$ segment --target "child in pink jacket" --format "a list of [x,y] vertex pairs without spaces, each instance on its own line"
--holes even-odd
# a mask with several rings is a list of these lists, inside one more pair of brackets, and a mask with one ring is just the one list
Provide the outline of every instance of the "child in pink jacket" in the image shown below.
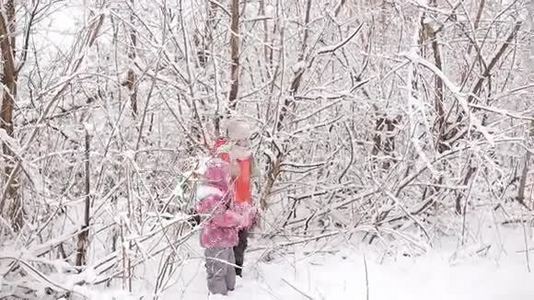
[[204,184],[200,186],[197,195],[199,201],[196,208],[198,213],[208,216],[202,224],[201,241],[201,246],[205,248],[206,263],[208,290],[213,294],[220,294],[225,295],[230,291],[234,290],[236,273],[234,268],[235,260],[233,249],[238,243],[238,230],[245,225],[244,218],[231,208],[230,171],[230,167],[228,163],[220,159],[215,158],[207,162],[206,169],[204,175]]

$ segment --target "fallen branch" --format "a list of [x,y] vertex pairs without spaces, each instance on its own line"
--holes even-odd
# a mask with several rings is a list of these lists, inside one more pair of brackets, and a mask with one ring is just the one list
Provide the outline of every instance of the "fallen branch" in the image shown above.
[[[73,290],[66,287],[52,280],[47,277],[41,272],[22,259],[10,256],[0,256],[0,260],[10,260],[21,265],[22,268],[29,274],[34,274],[36,279],[41,282],[56,288],[54,289],[59,290],[67,292],[74,292]],[[79,295],[83,296],[85,295],[81,294]]]

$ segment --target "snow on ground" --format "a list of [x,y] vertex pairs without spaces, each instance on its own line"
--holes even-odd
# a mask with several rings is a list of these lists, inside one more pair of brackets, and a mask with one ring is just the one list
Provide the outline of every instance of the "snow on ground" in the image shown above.
[[[226,297],[208,297],[203,262],[200,248],[194,250],[200,256],[190,260],[177,273],[174,284],[161,294],[161,299],[227,299],[238,300],[297,299],[342,299],[401,300],[438,299],[471,300],[477,299],[492,300],[534,300],[534,274],[528,272],[526,262],[523,229],[519,227],[502,229],[499,234],[501,242],[497,243],[475,244],[460,251],[456,251],[456,245],[451,241],[436,246],[428,253],[420,257],[382,255],[377,251],[365,250],[357,240],[338,242],[322,249],[318,253],[304,255],[302,245],[292,249],[301,252],[279,256],[269,262],[259,261],[262,251],[258,251],[248,254],[248,265],[243,279],[239,279],[235,290]],[[368,288],[368,299],[365,266],[364,260],[367,264]],[[153,295],[143,295],[151,299]],[[328,249],[342,249],[336,251]]]

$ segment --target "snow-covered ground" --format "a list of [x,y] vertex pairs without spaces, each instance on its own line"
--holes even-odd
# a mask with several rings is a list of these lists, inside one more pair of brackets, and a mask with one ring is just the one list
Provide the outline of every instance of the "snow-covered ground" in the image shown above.
[[[406,255],[399,251],[397,255],[385,255],[362,245],[358,240],[332,242],[322,246],[321,250],[313,254],[307,253],[303,246],[296,246],[291,250],[296,252],[273,256],[273,260],[265,262],[265,251],[255,251],[247,255],[248,263],[244,278],[238,280],[236,290],[227,296],[208,297],[202,258],[200,247],[198,252],[199,257],[189,260],[174,277],[176,281],[160,295],[162,299],[224,299],[247,300],[288,299],[341,299],[402,300],[437,299],[472,300],[478,299],[491,300],[534,300],[534,274],[528,271],[525,253],[525,237],[522,227],[518,226],[514,228],[504,228],[499,231],[500,242],[481,243],[466,247],[458,248],[453,240],[445,240],[427,253],[417,257]],[[527,239],[532,241],[532,235],[528,233]],[[154,295],[146,294],[144,298],[150,298]],[[120,300],[125,298],[115,294]]]

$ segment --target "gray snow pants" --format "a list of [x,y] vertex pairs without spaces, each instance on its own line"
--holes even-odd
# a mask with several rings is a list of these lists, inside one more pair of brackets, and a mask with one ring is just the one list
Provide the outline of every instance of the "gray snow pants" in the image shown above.
[[218,294],[227,295],[228,291],[232,291],[235,287],[236,277],[234,266],[230,264],[235,264],[234,252],[232,248],[206,248],[205,251],[206,262],[205,266],[207,271],[207,280],[209,292],[212,294]]

